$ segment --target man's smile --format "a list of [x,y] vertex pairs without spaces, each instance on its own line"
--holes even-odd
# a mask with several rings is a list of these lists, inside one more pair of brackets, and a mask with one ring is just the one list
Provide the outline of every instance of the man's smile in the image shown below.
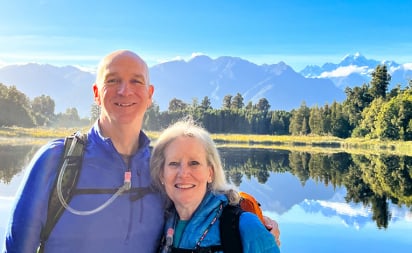
[[136,103],[115,103],[115,105],[122,107],[129,107],[135,104]]

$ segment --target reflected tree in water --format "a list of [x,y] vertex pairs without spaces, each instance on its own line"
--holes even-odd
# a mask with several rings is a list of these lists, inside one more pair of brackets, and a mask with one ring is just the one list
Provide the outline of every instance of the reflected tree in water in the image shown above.
[[303,186],[310,179],[309,162],[311,157],[309,153],[305,152],[291,152],[289,156],[290,172],[298,178],[302,184]]
[[288,151],[279,151],[259,149],[227,149],[229,148],[220,150],[223,166],[226,172],[228,181],[239,187],[241,180],[244,174],[249,179],[254,177],[262,184],[266,183],[270,175],[270,172],[283,172],[288,171]]
[[268,180],[271,172],[280,173],[289,172],[296,176],[304,186],[309,179],[329,185],[331,184],[334,188],[344,186],[347,191],[345,198],[346,202],[360,203],[372,210],[372,217],[378,228],[387,228],[392,215],[389,209],[390,203],[400,206],[404,205],[412,209],[412,157],[403,157],[392,155],[353,155],[346,153],[335,153],[331,154],[257,149],[223,149],[221,154],[228,181],[239,187],[243,176],[249,178],[254,177],[262,184]]
[[242,183],[242,179],[243,175],[242,172],[233,170],[228,173],[227,172],[228,179],[227,177],[227,181],[238,187]]
[[24,167],[29,161],[37,149],[37,146],[24,146],[0,145],[0,182],[3,182],[7,184],[11,181],[13,177],[23,170]]
[[330,184],[334,186],[335,188],[342,185],[343,178],[347,174],[349,166],[351,162],[351,157],[346,153],[336,153],[332,154],[311,154],[309,165],[309,174],[311,178],[317,182],[323,182],[327,186]]
[[391,214],[388,208],[388,203],[387,198],[385,195],[381,196],[377,195],[374,195],[370,202],[371,202],[372,211],[373,211],[372,219],[376,221],[378,228],[387,228],[389,223],[389,221],[391,218]]

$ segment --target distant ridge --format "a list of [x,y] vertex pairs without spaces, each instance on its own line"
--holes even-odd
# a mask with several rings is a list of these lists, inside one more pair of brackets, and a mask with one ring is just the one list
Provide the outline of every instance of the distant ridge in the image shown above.
[[[378,64],[386,64],[392,76],[391,87],[399,83],[404,87],[412,77],[412,63],[400,65],[392,61],[380,61],[369,59],[358,53],[352,55],[346,55],[340,63],[326,63],[321,66],[309,65],[297,74],[286,62],[258,65],[238,57],[224,56],[214,59],[202,54],[187,61],[179,60],[162,63],[150,68],[151,81],[155,86],[154,100],[159,105],[161,110],[167,110],[169,101],[174,98],[180,99],[189,104],[196,98],[199,102],[207,95],[210,99],[214,108],[221,108],[224,96],[240,93],[243,97],[245,105],[250,101],[257,103],[260,98],[267,98],[273,110],[291,110],[300,106],[303,100],[308,106],[329,104],[334,101],[341,102],[345,97],[344,88],[348,86],[358,86],[370,81],[370,74]],[[88,116],[93,102],[92,85],[95,78],[95,73],[85,71],[73,66],[60,67],[44,64],[29,63],[22,65],[9,65],[0,68],[0,83],[7,85],[14,85],[31,98],[45,94],[53,98],[56,103],[56,113],[63,112],[70,107],[76,107],[82,117]]]

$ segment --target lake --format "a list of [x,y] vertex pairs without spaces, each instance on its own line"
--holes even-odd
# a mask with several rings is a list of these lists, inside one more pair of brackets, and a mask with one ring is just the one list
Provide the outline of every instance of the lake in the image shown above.
[[[220,151],[228,180],[241,190],[253,194],[261,204],[264,214],[276,220],[281,230],[281,252],[286,253],[325,252],[410,252],[412,247],[412,157],[391,155],[363,155],[325,152],[313,153],[284,150],[220,147]],[[40,146],[8,145],[0,145],[0,239],[3,243],[5,230],[15,194],[24,175],[24,167]]]

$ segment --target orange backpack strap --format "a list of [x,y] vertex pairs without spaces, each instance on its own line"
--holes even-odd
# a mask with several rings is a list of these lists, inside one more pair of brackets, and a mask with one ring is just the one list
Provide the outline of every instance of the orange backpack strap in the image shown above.
[[241,198],[240,203],[240,207],[245,211],[250,212],[256,214],[263,224],[265,224],[261,208],[260,207],[260,203],[251,195],[245,192],[239,192],[239,194]]

